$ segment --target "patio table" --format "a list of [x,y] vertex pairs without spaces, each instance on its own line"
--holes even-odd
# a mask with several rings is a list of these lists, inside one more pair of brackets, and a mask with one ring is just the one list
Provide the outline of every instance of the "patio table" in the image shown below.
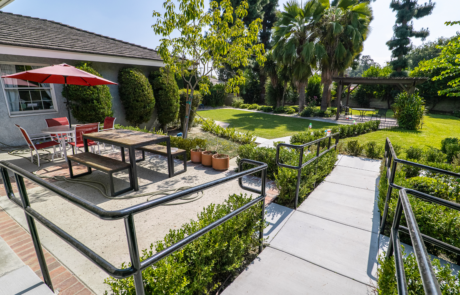
[[[71,137],[74,133],[75,131],[75,127],[70,127],[67,125],[61,125],[63,126],[58,126],[50,127],[41,130],[42,133],[49,134],[61,134],[61,136],[58,136],[60,140],[61,145],[64,155],[65,161],[67,162],[66,142],[65,139],[66,137],[67,136]],[[66,136],[62,135],[65,134]]]
[[139,190],[137,175],[137,171],[135,155],[135,150],[140,147],[161,142],[166,142],[167,146],[167,153],[168,171],[169,177],[173,177],[172,170],[172,162],[170,140],[169,136],[129,130],[119,129],[112,130],[106,130],[93,133],[83,134],[84,146],[85,152],[89,152],[87,141],[88,139],[112,145],[120,146],[121,150],[122,160],[124,163],[125,159],[124,148],[127,148],[129,152],[129,159],[132,171],[134,182],[134,190],[137,191]]
[[367,108],[354,108],[351,110],[355,110],[360,112],[360,115],[361,121],[364,121],[365,113],[368,111],[375,111],[375,109]]

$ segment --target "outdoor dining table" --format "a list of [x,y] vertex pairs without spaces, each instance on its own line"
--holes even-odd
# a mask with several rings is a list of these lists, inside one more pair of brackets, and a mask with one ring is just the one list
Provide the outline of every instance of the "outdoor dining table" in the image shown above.
[[[66,137],[72,137],[75,131],[75,127],[70,127],[67,125],[61,125],[63,126],[58,126],[50,127],[41,130],[42,133],[49,134],[54,134],[59,138],[64,155],[65,161],[67,162],[66,141]],[[60,134],[60,136],[57,136],[57,134]]]
[[368,111],[375,111],[375,109],[369,108],[354,108],[351,110],[355,110],[360,112],[360,116],[359,116],[361,119],[361,121],[364,121],[365,113]]
[[169,136],[122,129],[115,129],[111,130],[108,130],[92,133],[83,134],[84,146],[85,152],[89,152],[87,139],[112,145],[119,146],[121,149],[122,161],[125,162],[125,154],[124,149],[127,148],[129,152],[129,159],[131,167],[133,179],[134,179],[134,190],[138,192],[139,186],[137,176],[136,160],[135,155],[135,150],[143,146],[149,145],[162,142],[166,142],[167,148],[167,157],[169,177],[172,177],[171,171],[173,171],[171,168],[172,162],[170,140]]

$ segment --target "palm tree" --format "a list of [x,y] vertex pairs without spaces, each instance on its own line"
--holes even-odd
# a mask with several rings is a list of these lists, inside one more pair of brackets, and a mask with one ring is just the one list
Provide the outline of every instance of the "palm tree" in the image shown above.
[[[275,90],[278,86],[278,70],[277,68],[278,66],[273,54],[273,51],[268,51],[266,54],[266,60],[263,67],[263,73],[269,77],[270,78],[270,82]],[[276,101],[276,107],[280,107],[280,100],[277,96]]]
[[273,53],[280,66],[288,67],[298,89],[299,97],[299,109],[302,110],[305,105],[305,89],[308,83],[308,79],[312,74],[312,69],[316,67],[317,61],[317,57],[321,55],[321,47],[310,34],[315,31],[315,27],[320,20],[325,6],[321,3],[326,0],[314,0],[307,2],[302,8],[297,1],[290,1],[284,5],[284,10],[281,14],[274,28],[274,46]]
[[325,110],[330,104],[331,97],[332,77],[341,73],[352,64],[354,57],[362,51],[363,45],[369,31],[369,24],[372,19],[372,10],[367,2],[359,3],[359,0],[334,0],[330,6],[328,1],[323,1],[319,0],[325,7],[321,19],[313,29],[312,37],[317,38],[318,42],[322,45],[326,53],[320,59],[321,76],[324,87],[321,105],[321,109]]

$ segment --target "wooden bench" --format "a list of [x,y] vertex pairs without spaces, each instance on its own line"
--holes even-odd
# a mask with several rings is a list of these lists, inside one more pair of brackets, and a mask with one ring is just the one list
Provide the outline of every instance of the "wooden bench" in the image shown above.
[[[126,192],[134,189],[134,181],[130,164],[110,158],[99,155],[92,153],[86,152],[81,154],[71,155],[67,156],[70,174],[71,178],[76,178],[82,176],[87,175],[92,173],[92,168],[102,171],[108,174],[110,179],[110,188],[111,196],[116,196]],[[120,190],[115,192],[114,188],[113,179],[113,173],[126,169],[130,170],[129,171],[130,187],[125,189]],[[78,175],[73,175],[72,165],[72,161],[87,166],[89,172],[82,173]]]
[[[181,149],[173,148],[171,146],[171,159],[168,159],[168,171],[170,176],[174,174],[174,176],[179,174],[184,173],[187,171],[187,154],[185,150]],[[142,150],[142,157],[141,159],[137,159],[136,162],[139,162],[145,160],[145,152],[150,152],[150,153],[162,155],[167,157],[168,156],[167,151],[167,147],[162,145],[152,144],[153,145],[149,145],[138,148],[138,150]],[[183,157],[183,161],[184,169],[180,171],[176,172],[174,172],[174,166],[173,159],[180,156],[181,156]],[[177,149],[176,152],[172,150]]]

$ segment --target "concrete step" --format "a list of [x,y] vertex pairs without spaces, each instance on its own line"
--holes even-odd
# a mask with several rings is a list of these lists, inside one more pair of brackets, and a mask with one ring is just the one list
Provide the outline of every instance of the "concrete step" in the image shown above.
[[337,165],[333,170],[330,175],[326,177],[325,181],[343,185],[345,186],[366,189],[373,191],[375,191],[378,183],[378,179],[379,173],[377,172],[359,169],[342,166],[340,166],[341,162],[347,158],[343,156]]
[[376,200],[376,192],[365,189],[352,188],[334,183],[324,182],[318,186],[298,208],[299,211],[334,221],[361,229],[378,233],[380,221],[378,208]]
[[27,266],[22,266],[24,267],[19,268],[0,277],[0,294],[5,295],[50,295],[54,294],[34,272]]
[[375,160],[366,158],[350,156],[349,156],[344,155],[340,157],[340,161],[336,165],[351,168],[376,172],[380,171],[381,160]]
[[374,284],[376,279],[375,276],[377,264],[378,244],[378,234],[368,231],[349,226],[305,213],[297,210],[289,219],[273,240],[269,246],[295,256],[362,283],[370,285]]
[[349,295],[370,294],[371,287],[353,280],[314,264],[281,251],[268,247],[251,264],[230,286],[225,289],[222,295],[239,295],[243,294],[260,295],[276,294],[303,295],[307,294],[315,295],[319,294],[324,295],[338,295],[336,294]]
[[269,224],[264,230],[264,235],[265,243],[270,243],[278,233],[284,225],[294,212],[294,210],[274,203],[272,203],[265,208],[265,221]]

